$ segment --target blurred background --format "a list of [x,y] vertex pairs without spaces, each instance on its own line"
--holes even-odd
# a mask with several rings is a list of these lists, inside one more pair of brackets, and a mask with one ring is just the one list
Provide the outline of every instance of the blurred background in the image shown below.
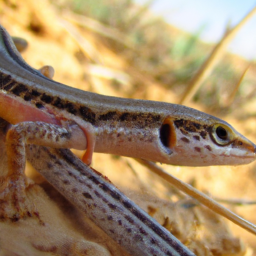
[[[158,1],[151,1],[150,10],[156,14],[163,17],[168,23],[186,32],[199,35],[199,39],[205,42],[212,43],[217,43],[221,38],[225,32],[227,26],[232,26],[236,24],[249,13],[250,10],[254,7],[256,3],[254,0],[236,1],[227,0],[223,1],[218,0],[206,2],[202,0],[197,0],[191,1],[187,0],[175,1],[170,1],[160,0]],[[227,48],[228,51],[241,56],[249,60],[255,59],[256,51],[255,44],[256,46],[256,36],[254,32],[255,31],[256,17],[252,17],[237,34],[233,40]],[[149,1],[141,0],[134,1],[140,4],[145,4]]]
[[[185,0],[175,1],[153,0],[149,1],[141,0],[73,0],[39,1],[25,0],[21,3],[14,0],[1,0],[0,5],[0,22],[8,30],[11,35],[25,38],[29,43],[29,47],[21,54],[33,68],[39,68],[44,65],[52,65],[55,69],[54,80],[85,90],[107,95],[180,103],[220,117],[233,125],[239,131],[256,143],[256,32],[256,2],[251,0],[239,1],[219,1]],[[147,169],[131,159],[99,154],[94,154],[93,167],[104,174],[115,184],[198,255],[242,255],[251,256],[256,255],[256,236],[252,235],[201,206],[152,174]],[[246,166],[192,168],[162,165],[164,169],[218,200],[225,199],[225,206],[250,221],[256,224],[256,204],[244,204],[245,201],[256,201],[256,167],[253,163]],[[242,24],[235,29],[237,24]]]

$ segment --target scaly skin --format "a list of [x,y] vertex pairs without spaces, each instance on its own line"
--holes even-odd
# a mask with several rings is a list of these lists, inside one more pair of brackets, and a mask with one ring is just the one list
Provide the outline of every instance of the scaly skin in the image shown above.
[[[255,159],[255,145],[240,134],[226,122],[207,114],[181,105],[150,101],[128,99],[104,96],[75,89],[53,81],[45,77],[41,73],[27,65],[16,50],[8,34],[4,29],[0,27],[0,55],[1,59],[0,66],[0,117],[13,124],[29,121],[39,121],[64,126],[66,120],[75,122],[82,130],[87,141],[83,148],[88,148],[85,162],[90,163],[93,151],[115,154],[145,159],[157,162],[179,165],[192,166],[221,165],[236,165],[249,163]],[[73,141],[71,147],[81,149],[80,143],[81,136],[76,136],[76,140]],[[5,110],[9,104],[9,111]]]

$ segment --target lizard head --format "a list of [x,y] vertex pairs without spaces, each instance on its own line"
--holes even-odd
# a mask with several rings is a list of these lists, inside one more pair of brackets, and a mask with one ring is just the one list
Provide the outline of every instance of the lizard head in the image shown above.
[[180,118],[166,117],[160,130],[160,138],[163,145],[171,150],[172,154],[170,154],[170,163],[172,164],[192,166],[220,165],[236,165],[249,163],[255,160],[256,156],[256,146],[250,141],[234,129],[231,125],[220,119],[208,115],[208,118],[202,119],[193,119],[184,117]]

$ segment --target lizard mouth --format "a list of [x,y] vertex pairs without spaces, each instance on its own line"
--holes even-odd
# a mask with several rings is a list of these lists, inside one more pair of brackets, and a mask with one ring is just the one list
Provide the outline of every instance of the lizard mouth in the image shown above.
[[255,153],[252,155],[241,155],[229,154],[231,155],[222,154],[219,156],[226,157],[231,157],[243,159],[243,158],[246,159],[244,158],[249,159],[254,159],[255,158],[256,160]]

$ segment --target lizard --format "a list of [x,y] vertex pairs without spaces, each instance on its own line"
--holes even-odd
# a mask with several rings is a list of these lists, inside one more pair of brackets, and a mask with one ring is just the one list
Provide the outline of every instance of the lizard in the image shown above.
[[[83,164],[80,159],[73,155],[71,151],[66,149],[56,149],[36,146],[31,144],[26,146],[27,158],[36,170],[47,179],[52,186],[56,189],[78,209],[88,217],[109,236],[113,238],[118,244],[133,256],[142,256],[155,255],[159,256],[170,255],[194,256],[194,254],[174,236],[166,229],[144,211],[130,199],[121,192],[105,177],[88,166]],[[44,244],[49,243],[48,247],[60,248],[63,241],[59,240],[59,244],[49,239],[44,229],[45,225],[50,225],[47,221],[46,215],[41,216],[41,212],[37,211],[37,215],[40,221],[32,222],[28,222],[30,226],[34,225],[36,231],[42,228],[42,232],[45,236]],[[6,135],[8,123],[4,120],[0,118],[0,133],[1,171],[3,174],[8,167],[6,165],[6,150],[4,140]],[[1,222],[5,219],[3,224],[8,225],[15,226],[18,220],[12,219],[11,223],[6,223],[6,219],[1,216]],[[10,248],[9,254],[17,252],[17,248]],[[34,186],[33,182],[27,190],[30,194]],[[44,246],[38,246],[36,249],[42,253]],[[31,238],[31,244],[36,243],[38,239]],[[2,206],[3,202],[1,200],[0,207],[0,213]],[[26,203],[31,206],[31,201]],[[3,251],[1,246],[0,253]],[[38,190],[34,188],[34,192]],[[83,255],[87,255],[86,251]],[[2,246],[6,249],[6,246]]]
[[49,79],[31,67],[25,62],[17,51],[8,33],[4,28],[0,26],[0,117],[11,124],[7,129],[5,142],[8,158],[8,169],[9,183],[0,183],[0,195],[11,184],[10,189],[14,187],[16,191],[16,210],[20,210],[21,206],[19,202],[26,200],[24,192],[28,184],[24,178],[25,160],[26,160],[25,147],[28,143],[56,148],[64,148],[87,149],[82,160],[87,164],[91,164],[93,152],[98,152],[122,155],[175,165],[197,166],[220,165],[233,165],[249,163],[255,159],[256,148],[254,144],[235,130],[232,126],[220,119],[200,111],[176,104],[151,101],[120,98],[100,95],[75,89]]
[[[91,164],[93,151],[139,158],[174,165],[197,166],[246,164],[255,160],[255,145],[235,130],[231,125],[216,117],[182,105],[144,100],[127,99],[101,95],[73,88],[49,79],[31,67],[25,62],[17,51],[7,31],[1,26],[0,31],[0,54],[1,58],[0,67],[0,117],[4,119],[13,125],[7,135],[7,140],[12,140],[12,134],[22,133],[23,139],[30,143],[61,148],[87,149],[83,159],[84,163]],[[37,127],[28,133],[27,128]]]

